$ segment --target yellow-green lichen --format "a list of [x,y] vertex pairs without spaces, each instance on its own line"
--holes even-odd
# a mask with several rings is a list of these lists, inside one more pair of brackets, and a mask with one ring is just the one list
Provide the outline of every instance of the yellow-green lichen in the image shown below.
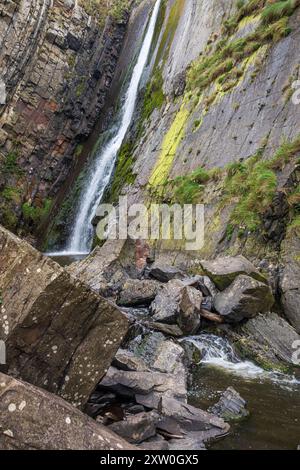
[[180,109],[177,113],[175,118],[169,130],[165,136],[162,145],[162,149],[149,181],[150,186],[157,186],[161,185],[165,182],[168,177],[178,147],[181,141],[184,136],[186,123],[189,115],[189,111],[183,103]]

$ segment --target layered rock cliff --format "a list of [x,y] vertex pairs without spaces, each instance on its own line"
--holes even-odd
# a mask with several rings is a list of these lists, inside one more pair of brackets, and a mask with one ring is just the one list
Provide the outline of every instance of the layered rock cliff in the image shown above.
[[282,296],[286,314],[298,331],[300,327],[295,301],[299,296],[300,267],[299,262],[299,159],[300,145],[299,106],[295,98],[299,69],[300,10],[298,1],[264,1],[252,0],[247,2],[172,0],[163,2],[161,13],[161,26],[152,60],[152,76],[139,106],[140,116],[123,147],[107,199],[116,201],[120,192],[129,195],[131,202],[205,203],[205,245],[199,252],[186,253],[181,242],[162,242],[156,245],[157,252],[168,252],[172,261],[192,257],[210,258],[220,254],[245,254],[271,274],[278,297]]
[[0,1],[0,35],[1,39],[0,60],[1,101],[0,106],[0,212],[1,223],[13,231],[18,231],[24,235],[35,234],[40,223],[49,211],[58,191],[81,155],[83,142],[90,133],[106,101],[125,34],[128,14],[126,9],[131,3],[123,0],[78,2],[73,0],[32,0],[12,1]]

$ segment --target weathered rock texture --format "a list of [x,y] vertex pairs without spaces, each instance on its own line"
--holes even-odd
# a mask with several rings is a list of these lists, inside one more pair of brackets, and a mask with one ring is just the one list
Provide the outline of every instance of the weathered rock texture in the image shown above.
[[127,450],[135,450],[132,446],[108,429],[94,421],[60,398],[33,386],[33,385],[19,381],[0,373],[0,410],[1,414],[0,433],[0,450],[7,450]]
[[[25,222],[27,231],[38,224],[49,209],[52,201],[81,152],[81,146],[76,146],[89,135],[105,103],[106,96],[111,84],[126,30],[126,14],[121,22],[108,17],[108,6],[114,3],[100,0],[92,11],[85,2],[58,0],[27,0],[0,2],[0,34],[1,38],[0,61],[0,79],[6,88],[6,100],[0,107],[0,215],[3,224],[12,229],[19,227],[21,222]],[[32,209],[30,214],[24,207],[27,203]],[[3,193],[8,188],[15,188],[14,191]]]
[[9,373],[38,386],[60,395],[77,406],[83,406],[93,390],[108,368],[127,330],[127,320],[120,311],[67,272],[53,261],[42,256],[39,252],[4,229],[0,227],[0,288],[2,301],[1,310],[1,326],[0,339],[6,341],[8,369]]
[[[284,270],[282,281],[282,303],[292,324],[299,330],[299,316],[296,310],[298,290],[295,286],[290,289],[288,278],[294,277],[293,283],[298,283],[299,259],[298,249],[291,239],[299,237],[299,211],[298,207],[299,181],[299,107],[292,98],[295,90],[292,85],[299,77],[298,55],[300,40],[300,10],[297,1],[292,15],[281,19],[282,30],[277,26],[279,33],[266,41],[258,34],[254,49],[247,53],[252,33],[262,27],[261,11],[269,2],[259,2],[259,9],[253,12],[246,12],[241,21],[224,23],[236,13],[236,1],[213,0],[186,1],[182,0],[168,0],[162,12],[160,32],[152,59],[152,95],[150,85],[139,107],[151,111],[143,115],[129,135],[131,146],[130,158],[132,163],[130,184],[125,177],[122,193],[128,195],[131,202],[151,201],[160,202],[199,202],[205,204],[205,245],[195,254],[185,252],[184,241],[172,240],[158,242],[155,247],[158,261],[180,266],[180,262],[195,256],[201,259],[213,259],[219,255],[244,255],[257,266],[262,257],[269,269],[277,269],[282,242],[286,255],[282,256],[285,267],[292,259],[292,267]],[[245,186],[242,177],[234,194],[230,193],[230,177],[255,157],[259,165]],[[237,48],[233,58],[233,69],[238,73],[234,80],[226,70],[228,55],[224,54],[224,62],[219,66],[216,49],[223,50],[222,39]],[[210,63],[202,64],[201,59],[211,58],[211,63],[216,63],[206,83],[196,84],[203,64],[203,70],[210,68]],[[209,173],[205,179],[192,177],[192,172],[202,170]],[[254,190],[246,186],[251,179],[263,183]],[[272,181],[272,189],[269,193],[263,182],[268,176]],[[249,203],[253,224],[249,221],[245,207]],[[187,177],[187,185],[180,188],[181,176]],[[198,264],[192,268],[199,274],[202,267]],[[243,195],[248,192],[249,199],[243,205]],[[245,38],[244,46],[233,41]],[[281,146],[284,139],[291,147]],[[190,79],[191,66],[195,77]],[[121,180],[122,172],[117,172],[117,177]],[[199,181],[199,193],[194,187]],[[240,51],[243,59],[236,59]],[[157,100],[157,88],[161,94]],[[177,187],[183,191],[176,194]],[[141,126],[144,130],[141,138]]]

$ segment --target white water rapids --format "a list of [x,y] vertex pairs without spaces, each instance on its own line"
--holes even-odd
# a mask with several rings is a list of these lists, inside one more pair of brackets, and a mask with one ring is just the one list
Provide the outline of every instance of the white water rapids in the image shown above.
[[256,365],[250,361],[242,360],[236,353],[230,344],[227,339],[210,334],[203,333],[203,335],[188,337],[183,340],[186,342],[191,342],[201,353],[201,364],[216,367],[249,380],[253,379],[258,380],[270,380],[283,386],[294,385],[299,385],[299,381],[294,376],[272,371],[267,371]]
[[153,10],[139,56],[135,65],[122,109],[120,123],[115,134],[103,149],[101,149],[90,169],[80,196],[80,202],[77,211],[75,223],[65,249],[60,255],[68,255],[85,254],[89,252],[91,248],[93,236],[93,232],[92,221],[103,196],[105,190],[111,179],[115,164],[116,158],[132,120],[136,104],[140,81],[149,56],[157,19],[160,7],[161,0],[157,0]]

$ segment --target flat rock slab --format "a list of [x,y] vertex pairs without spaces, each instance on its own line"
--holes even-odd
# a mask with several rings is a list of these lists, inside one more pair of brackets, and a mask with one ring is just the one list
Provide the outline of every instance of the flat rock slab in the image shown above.
[[81,407],[86,403],[91,393],[108,369],[128,328],[127,319],[114,305],[105,300],[53,261],[43,256],[28,244],[0,226],[0,287],[2,299],[0,322],[0,339],[6,341],[8,373],[61,396],[75,405]]
[[269,286],[256,280],[251,277],[243,275],[239,275],[227,289],[219,293],[214,299],[214,306],[217,312],[226,319],[226,321],[234,323],[246,319],[253,318],[260,313],[265,313],[270,311],[274,303],[274,299],[271,290]]
[[104,378],[101,382],[100,387],[105,390],[113,391],[119,395],[127,397],[135,397],[137,403],[153,409],[157,408],[162,397],[163,396],[175,397],[176,398],[185,401],[187,397],[187,393],[184,380],[179,380],[175,375],[157,372],[153,371],[149,372],[133,372],[121,371],[111,367]]
[[184,273],[179,269],[177,267],[164,264],[160,263],[156,262],[158,263],[154,263],[150,269],[149,274],[151,277],[161,282],[167,282],[173,279],[181,279],[184,275]]
[[0,373],[0,412],[1,416],[0,431],[0,450],[7,450],[127,450],[134,450],[134,447],[108,429],[97,423],[62,399],[32,385],[19,381]]
[[205,274],[212,280],[219,290],[224,290],[234,281],[236,277],[243,274],[251,277],[262,282],[266,282],[265,278],[256,268],[251,262],[241,255],[236,257],[220,257],[212,261],[207,261],[205,260],[201,261],[201,266]]
[[160,402],[158,409],[159,413],[166,418],[165,428],[163,422],[159,424],[160,428],[171,432],[171,428],[168,429],[168,426],[172,426],[172,421],[174,421],[175,428],[175,432],[180,428],[181,432],[185,433],[214,430],[217,433],[214,435],[222,435],[227,433],[230,427],[224,420],[216,416],[170,397],[163,396]]

